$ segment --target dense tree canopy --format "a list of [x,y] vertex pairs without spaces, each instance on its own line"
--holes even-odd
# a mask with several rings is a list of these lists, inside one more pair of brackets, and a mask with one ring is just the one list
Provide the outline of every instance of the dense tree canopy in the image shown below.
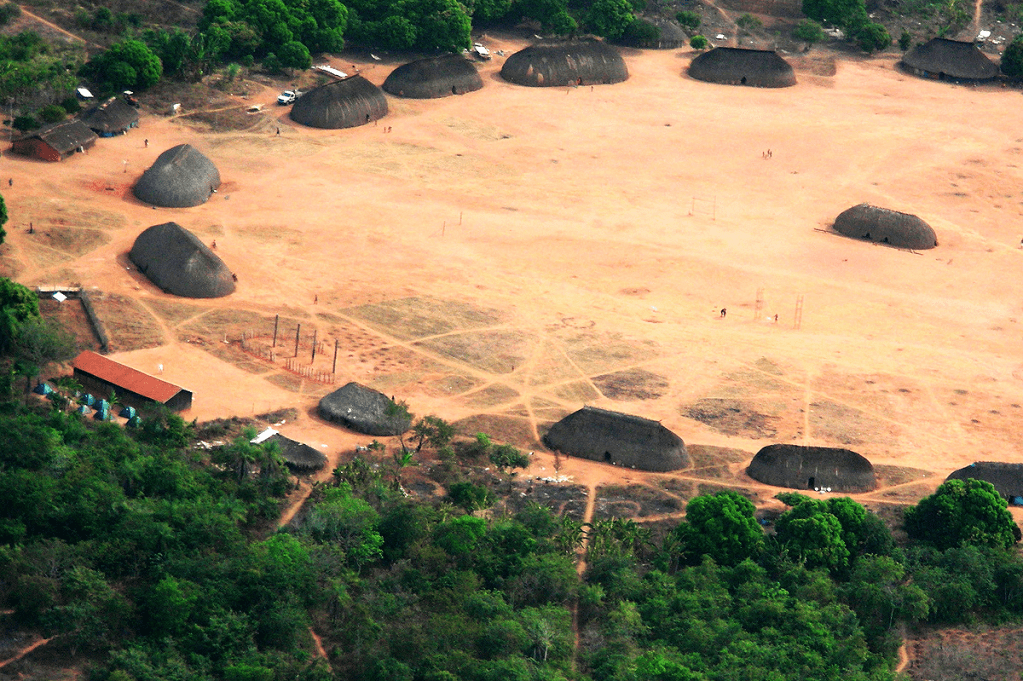
[[849,34],[854,34],[868,22],[865,0],[803,0],[802,8],[805,15],[813,20],[825,23],[842,29]]
[[683,554],[694,564],[699,563],[704,555],[711,557],[720,565],[733,566],[747,559],[757,557],[764,548],[764,534],[754,515],[756,509],[750,501],[734,492],[727,491],[711,496],[700,496],[692,500],[687,507],[685,520],[676,530]]
[[1002,55],[1001,62],[1001,71],[1008,76],[1015,78],[1023,76],[1023,36],[1017,36],[1006,48]]
[[163,66],[158,56],[142,41],[130,39],[113,44],[110,48],[96,56],[86,64],[85,71],[92,78],[110,90],[132,89],[136,91],[146,89],[156,84],[163,74]]
[[925,498],[905,511],[905,527],[911,537],[928,542],[941,549],[971,545],[980,546],[1010,547],[1021,539],[1021,533],[1007,508],[1007,502],[1000,496],[991,483],[972,479],[962,480],[949,480],[942,484],[933,495]]

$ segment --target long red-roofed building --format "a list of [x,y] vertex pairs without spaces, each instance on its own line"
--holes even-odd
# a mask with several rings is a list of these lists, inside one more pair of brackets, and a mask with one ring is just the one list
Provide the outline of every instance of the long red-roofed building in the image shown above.
[[110,391],[115,391],[121,400],[139,409],[153,402],[163,404],[173,411],[181,411],[191,408],[193,395],[190,391],[117,362],[92,351],[84,351],[73,361],[74,377],[88,390],[109,396]]

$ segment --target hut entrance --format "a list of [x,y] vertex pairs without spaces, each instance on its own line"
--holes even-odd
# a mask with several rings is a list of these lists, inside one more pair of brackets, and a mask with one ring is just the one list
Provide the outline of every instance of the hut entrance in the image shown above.
[[812,490],[815,489],[815,477],[810,477],[808,483],[808,489]]
[[612,456],[610,452],[606,451],[604,455],[604,461],[610,463],[612,460]]
[[746,76],[743,76],[740,81],[742,85],[745,85],[747,83],[747,79]]
[[457,86],[452,86],[452,88],[451,90],[453,95],[457,95]]

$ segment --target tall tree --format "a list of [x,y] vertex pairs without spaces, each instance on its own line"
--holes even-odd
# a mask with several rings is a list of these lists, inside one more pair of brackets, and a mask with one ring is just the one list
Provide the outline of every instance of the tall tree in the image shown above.
[[748,558],[755,558],[764,548],[763,531],[754,516],[755,508],[749,500],[734,492],[726,491],[710,496],[698,496],[691,500],[687,507],[685,521],[675,530],[689,563],[698,564],[704,555],[712,557],[719,565],[734,566]]
[[1000,496],[991,483],[970,478],[966,480],[950,480],[942,484],[934,494],[923,499],[918,505],[908,508],[905,513],[905,527],[910,537],[928,542],[941,549],[969,545],[1010,547],[1021,539],[1021,533],[1008,510],[1006,501]]

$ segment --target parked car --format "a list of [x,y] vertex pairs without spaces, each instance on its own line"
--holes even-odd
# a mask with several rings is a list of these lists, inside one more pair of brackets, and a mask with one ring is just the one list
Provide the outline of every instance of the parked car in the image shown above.
[[290,91],[285,91],[280,94],[277,99],[277,103],[280,105],[286,105],[294,103],[298,99],[298,94],[296,91],[292,91],[288,90]]

